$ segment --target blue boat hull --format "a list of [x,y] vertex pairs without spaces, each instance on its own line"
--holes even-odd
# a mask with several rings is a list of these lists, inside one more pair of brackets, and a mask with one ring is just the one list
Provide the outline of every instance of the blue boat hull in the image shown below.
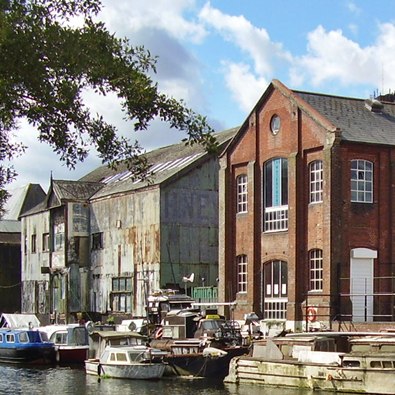
[[56,355],[55,351],[53,347],[20,347],[16,346],[15,348],[2,348],[0,345],[0,362],[5,363],[33,364],[51,364],[56,362]]
[[6,329],[0,329],[0,362],[7,363],[32,364],[50,364],[56,362],[56,352],[54,344],[50,342],[43,341],[39,332],[38,331],[19,329]]

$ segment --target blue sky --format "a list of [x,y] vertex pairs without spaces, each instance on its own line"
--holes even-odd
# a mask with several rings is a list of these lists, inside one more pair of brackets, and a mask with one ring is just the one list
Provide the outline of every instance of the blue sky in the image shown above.
[[[215,0],[103,0],[103,9],[100,17],[118,37],[128,37],[134,45],[143,45],[158,57],[156,80],[163,92],[185,101],[187,105],[208,118],[212,126],[218,131],[241,125],[272,79],[278,79],[292,89],[363,98],[371,97],[376,90],[385,93],[395,90],[395,1],[319,1]],[[51,171],[55,179],[77,179],[100,165],[93,153],[87,161],[71,173],[48,147],[37,142],[35,132],[22,123],[20,137],[30,146],[28,153],[14,162],[20,176],[9,188],[18,187],[29,182],[41,184],[47,190]],[[154,121],[149,131],[130,135],[133,140],[137,139],[148,150],[180,141],[184,136],[180,132],[169,131],[166,125]],[[115,123],[122,134],[128,135],[130,125],[122,121],[119,104],[113,96],[103,100],[89,93],[88,98],[93,110],[101,112],[109,120]]]

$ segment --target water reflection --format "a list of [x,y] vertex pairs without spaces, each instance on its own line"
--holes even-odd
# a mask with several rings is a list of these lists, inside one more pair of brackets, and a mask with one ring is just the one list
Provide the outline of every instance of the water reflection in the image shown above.
[[[189,395],[266,395],[313,395],[312,391],[298,389],[268,388],[262,386],[245,384],[241,385],[225,384],[221,382],[198,378],[173,378],[154,381],[107,379],[103,379],[99,381],[97,377],[86,375],[83,369],[74,369],[65,367],[49,368],[31,368],[0,365],[0,394],[26,394],[33,395],[37,394],[60,395],[67,394],[78,395],[115,394],[119,393],[123,395]],[[320,392],[320,395],[327,395],[330,393]]]

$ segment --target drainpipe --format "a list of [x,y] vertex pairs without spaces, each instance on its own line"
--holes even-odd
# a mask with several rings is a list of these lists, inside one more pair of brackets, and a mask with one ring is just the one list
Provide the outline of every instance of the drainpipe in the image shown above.
[[[68,204],[66,201],[65,205],[64,214],[65,225],[64,234],[64,253],[65,267],[67,268],[69,267],[68,262],[68,242],[69,238],[68,229]],[[68,272],[65,276],[65,320],[66,324],[69,323],[69,274]]]

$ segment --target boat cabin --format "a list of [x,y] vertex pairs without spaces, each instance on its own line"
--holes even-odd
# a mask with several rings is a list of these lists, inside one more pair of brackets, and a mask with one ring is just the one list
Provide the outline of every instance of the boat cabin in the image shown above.
[[107,346],[128,346],[145,345],[147,338],[139,333],[128,331],[109,331],[105,330],[103,331],[94,331],[89,334],[89,358],[99,358],[102,353]]
[[104,351],[99,360],[103,363],[119,364],[142,363],[147,363],[162,362],[167,353],[157,349],[153,349],[143,345],[139,346],[128,347],[116,346],[107,346]]
[[180,294],[174,290],[161,290],[154,293],[148,297],[148,307],[147,305],[149,321],[152,323],[159,325],[169,312],[177,312],[184,309],[192,308],[192,304],[195,302],[194,299],[189,296],[184,294]]
[[298,336],[294,337],[290,336],[276,337],[258,340],[253,343],[252,356],[255,357],[267,359],[290,360],[299,359],[300,354],[307,352],[314,351],[318,356],[318,352],[327,353],[344,353],[349,352],[349,343],[346,333],[342,336],[321,336],[317,335],[307,336]]
[[39,329],[43,337],[54,343],[56,345],[74,345],[78,346],[83,345],[89,345],[89,340],[87,328],[85,326],[76,324],[67,324],[65,325],[51,325],[43,327]]

